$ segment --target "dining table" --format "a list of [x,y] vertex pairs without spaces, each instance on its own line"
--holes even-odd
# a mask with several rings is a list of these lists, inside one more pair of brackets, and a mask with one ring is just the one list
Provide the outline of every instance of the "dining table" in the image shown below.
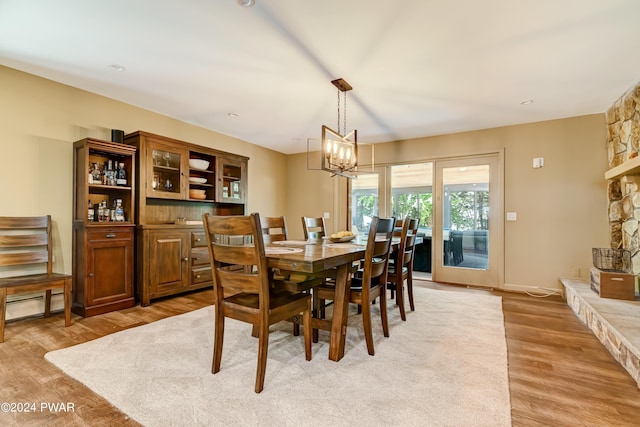
[[300,273],[310,276],[324,277],[329,270],[335,270],[335,297],[333,305],[333,314],[330,320],[321,319],[313,317],[311,327],[330,331],[329,360],[338,361],[344,356],[347,327],[347,318],[349,302],[349,286],[348,277],[353,263],[364,258],[366,247],[366,236],[358,236],[351,242],[335,243],[326,238],[314,240],[300,241],[279,241],[265,247],[268,268],[278,269],[282,272]]

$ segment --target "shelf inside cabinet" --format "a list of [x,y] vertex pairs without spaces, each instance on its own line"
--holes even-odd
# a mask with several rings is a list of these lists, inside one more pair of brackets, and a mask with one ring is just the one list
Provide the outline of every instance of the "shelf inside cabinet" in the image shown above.
[[133,187],[127,186],[114,186],[98,184],[89,184],[89,191],[98,190],[106,190],[111,191],[115,190],[126,191],[131,191]]

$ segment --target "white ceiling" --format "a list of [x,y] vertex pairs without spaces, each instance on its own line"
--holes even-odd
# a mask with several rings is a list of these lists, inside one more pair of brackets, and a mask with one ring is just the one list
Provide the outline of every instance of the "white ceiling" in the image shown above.
[[[605,112],[614,101],[640,79],[640,0],[257,0],[254,8],[241,7],[233,0],[0,0],[0,64],[105,96],[285,153],[305,152],[308,138],[320,138],[323,123],[337,130],[337,90],[329,81],[341,77],[353,86],[347,98],[347,130],[358,129],[359,143],[373,143]],[[124,65],[126,71],[114,71],[112,64]],[[528,98],[535,101],[528,106],[519,103]]]

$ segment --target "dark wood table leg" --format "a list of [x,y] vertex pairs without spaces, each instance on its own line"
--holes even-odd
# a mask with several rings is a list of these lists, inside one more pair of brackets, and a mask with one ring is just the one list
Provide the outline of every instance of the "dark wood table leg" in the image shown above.
[[337,273],[335,291],[334,309],[333,313],[331,329],[329,355],[329,360],[338,361],[344,356],[346,332],[347,328],[347,320],[349,297],[347,283],[348,263],[337,267]]

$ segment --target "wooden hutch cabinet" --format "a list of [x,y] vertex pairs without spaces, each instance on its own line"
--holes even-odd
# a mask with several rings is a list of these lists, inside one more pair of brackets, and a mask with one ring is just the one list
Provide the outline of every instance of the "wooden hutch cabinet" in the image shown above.
[[[134,270],[135,162],[136,148],[128,145],[87,138],[74,143],[74,171],[73,270],[74,282],[72,311],[86,317],[134,306]],[[118,175],[120,168],[125,173]]]
[[218,215],[245,215],[248,158],[185,142],[141,131],[125,136],[125,142],[137,148],[138,152],[136,172],[138,185],[135,207],[137,228],[136,237],[136,293],[142,305],[147,307],[153,299],[212,286],[212,277],[202,218],[203,213]]

